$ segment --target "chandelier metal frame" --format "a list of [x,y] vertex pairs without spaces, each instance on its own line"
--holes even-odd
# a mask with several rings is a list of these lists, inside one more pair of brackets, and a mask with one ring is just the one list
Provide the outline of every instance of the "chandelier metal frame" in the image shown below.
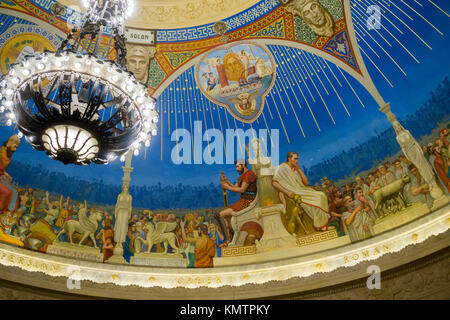
[[[6,111],[7,125],[16,124],[20,132],[35,149],[46,152],[49,156],[66,164],[86,165],[90,163],[106,164],[118,157],[123,160],[126,153],[131,150],[138,156],[141,144],[150,145],[151,137],[157,134],[158,113],[155,109],[155,99],[147,94],[146,86],[138,82],[132,73],[126,69],[126,44],[124,32],[125,15],[130,12],[130,2],[125,0],[88,0],[84,2],[87,9],[79,28],[73,28],[56,52],[45,52],[26,57],[14,64],[0,82],[1,113]],[[101,41],[104,33],[109,34],[109,41],[106,48],[102,48]],[[107,57],[115,51],[116,58],[112,60]]]

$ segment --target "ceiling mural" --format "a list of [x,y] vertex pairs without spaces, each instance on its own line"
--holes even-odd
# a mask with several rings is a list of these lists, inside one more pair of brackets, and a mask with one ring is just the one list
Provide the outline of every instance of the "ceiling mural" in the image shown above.
[[272,88],[276,78],[276,69],[274,60],[270,52],[265,48],[251,42],[245,41],[239,41],[224,46],[218,47],[204,55],[200,61],[196,66],[195,76],[197,85],[201,90],[203,94],[215,104],[226,107],[228,112],[234,117],[240,121],[248,123],[254,122],[262,112],[265,101],[265,97]]
[[[309,45],[319,51],[336,58],[342,63],[361,74],[355,54],[353,49],[349,32],[344,17],[343,2],[339,0],[328,0],[321,2],[320,12],[325,18],[326,31],[321,31],[306,24],[299,16],[298,12],[279,6],[267,14],[243,27],[233,30],[234,20],[225,21],[229,30],[226,34],[229,42],[245,39],[257,39],[264,43],[269,43],[274,40],[282,40],[307,45],[303,50],[308,50]],[[193,41],[186,41],[188,34],[187,30],[174,30],[172,31],[158,31],[157,39],[163,39],[157,46],[157,53],[155,57],[165,72],[169,76],[182,66],[212,47],[222,44],[220,35],[212,35],[205,40]],[[197,32],[203,34],[202,29],[198,27]],[[168,59],[167,56],[178,57],[175,59]],[[211,30],[213,25],[205,26]],[[169,36],[165,36],[166,32]]]
[[[304,137],[308,136],[308,130],[304,130],[303,119],[308,119],[319,132],[324,128],[323,120],[327,117],[330,123],[335,124],[336,115],[326,98],[334,93],[337,103],[349,118],[352,112],[339,89],[345,84],[353,97],[364,109],[365,103],[355,89],[355,85],[348,75],[358,80],[376,100],[379,106],[383,106],[384,102],[372,82],[361,55],[363,54],[374,73],[380,74],[387,84],[392,87],[392,83],[368,53],[373,52],[377,58],[381,57],[374,48],[378,46],[399,71],[406,75],[404,71],[383,46],[382,40],[389,46],[393,45],[375,29],[374,36],[364,31],[369,14],[362,10],[362,1],[323,0],[318,1],[291,1],[285,5],[275,0],[264,0],[235,15],[225,19],[226,31],[221,36],[215,32],[213,23],[180,29],[160,29],[155,32],[156,40],[151,44],[127,44],[130,58],[127,66],[136,73],[142,74],[142,81],[146,82],[150,94],[159,96],[170,87],[170,84],[197,63],[202,56],[224,44],[224,40],[231,43],[248,39],[267,46],[276,59],[276,66],[282,66],[286,76],[276,78],[276,83],[268,97],[272,108],[277,108],[275,101],[282,105],[286,115],[293,114],[297,124],[296,129],[291,130],[283,123],[283,119],[269,109],[268,119],[279,118],[279,125],[283,128],[284,138],[290,143],[290,135],[300,133]],[[2,7],[28,13],[44,21],[51,22],[53,26],[68,33],[67,20],[74,22],[80,17],[80,12],[67,7],[62,16],[55,16],[47,11],[55,2],[54,0],[38,1],[9,0],[1,3]],[[322,31],[311,27],[311,22],[303,17],[300,9],[314,5],[318,7],[325,21],[325,26]],[[194,78],[188,79],[169,101],[190,101],[189,96],[184,97],[183,93],[193,90],[201,92]],[[383,10],[397,18],[400,24],[406,24],[393,12],[395,5],[386,0],[379,4]],[[404,44],[392,35],[397,42],[415,61],[419,62],[411,49],[406,48]],[[110,40],[107,28],[101,40],[102,48],[106,48]],[[289,78],[289,72],[301,71],[302,79]],[[115,51],[102,53],[111,59],[115,59]],[[308,111],[307,115],[302,116],[302,105],[306,105]],[[430,48],[426,41],[413,31],[417,38]],[[388,22],[396,29],[400,28],[389,18]],[[320,120],[320,110],[324,111],[326,116]],[[238,117],[236,126],[244,126]],[[330,37],[329,31],[332,24],[334,34]],[[294,109],[293,104],[301,105],[298,111]],[[221,108],[213,102],[213,108]],[[170,128],[170,124],[166,122],[165,127]],[[351,14],[352,20],[345,19]],[[72,5],[72,1],[63,3]],[[336,77],[342,75],[341,81]],[[380,26],[390,32],[385,26]]]
[[[344,1],[340,0],[308,1],[294,1],[286,6],[282,5],[276,0],[264,0],[236,15],[224,20],[226,27],[225,36],[228,43],[245,39],[250,39],[264,45],[278,43],[299,48],[303,51],[310,51],[327,59],[349,73],[369,89],[375,97],[379,97],[367,73],[363,73],[365,66],[361,69],[358,63],[358,51],[354,51],[353,46],[356,42],[349,30],[346,23],[344,11],[349,11],[350,7],[344,8]],[[165,90],[167,86],[183,72],[198,61],[202,55],[218,46],[223,45],[224,35],[218,35],[214,29],[214,24],[210,24],[182,29],[157,30],[155,44],[150,46],[134,45],[135,50],[129,49],[128,67],[135,73],[142,74],[142,79],[148,86],[149,93],[158,96]],[[45,14],[45,9],[50,8],[54,1],[18,2],[16,3],[44,20],[52,17]],[[323,24],[322,29],[318,29],[307,19],[302,18],[302,12],[298,10],[313,4],[318,7],[319,12],[323,17],[323,21],[318,20],[317,24]],[[53,26],[60,27],[63,21],[76,21],[79,17],[79,13],[68,7],[63,15],[51,20]],[[321,97],[331,121],[335,123],[333,116],[326,103]],[[109,36],[103,36],[101,42],[106,49],[109,40]],[[303,136],[306,135],[296,114],[297,122]],[[114,59],[116,53],[112,50],[108,55],[110,59]],[[135,63],[139,60],[146,61],[141,67]],[[316,126],[320,131],[320,126],[311,111]],[[200,88],[194,83],[190,83],[189,88]],[[347,114],[351,116],[347,108],[339,97]],[[289,133],[285,129],[285,139],[289,140]],[[63,29],[68,30],[67,23]],[[274,91],[271,96],[276,95],[277,91]],[[244,120],[238,116],[239,121]],[[104,34],[109,34],[107,29]],[[129,57],[132,52],[133,58]]]
[[[233,17],[224,20],[227,26],[227,35],[228,41],[233,41],[251,38],[256,39],[262,39],[283,40],[307,44],[338,59],[360,73],[345,20],[342,0],[325,0],[320,2],[320,11],[327,18],[328,30],[332,30],[332,34],[322,32],[312,28],[302,20],[298,11],[281,6],[277,0],[265,0],[242,12]],[[202,26],[184,29],[160,30],[156,33],[156,53],[154,57],[168,78],[180,68],[204,52],[222,43],[219,36],[213,29],[213,23]],[[19,7],[44,20],[48,21],[49,16],[45,10],[50,8],[54,1],[19,1],[15,7]],[[67,25],[61,23],[80,14],[69,8],[64,14],[53,21],[53,25],[63,30],[68,31]],[[154,87],[148,82],[150,92],[154,92],[163,83],[161,82]],[[153,64],[153,68],[159,68]]]
[[[450,190],[449,161],[450,91],[447,35],[450,31],[449,17],[450,5],[443,0],[430,1],[358,0],[202,0],[138,1],[126,25],[105,28],[96,39],[93,33],[77,42],[78,32],[71,29],[84,25],[81,3],[74,0],[45,0],[1,0],[0,5],[0,135],[5,142],[0,153],[0,195],[0,233],[0,241],[45,254],[43,260],[56,256],[81,259],[81,279],[144,287],[188,287],[257,284],[328,272],[403,249],[448,229]],[[57,121],[77,107],[77,114],[116,125],[114,134],[134,127],[136,138],[115,162],[113,151],[104,154],[107,165],[64,166],[30,147],[18,119],[32,109],[39,115],[48,101],[48,118]],[[58,123],[59,130],[45,141],[58,140],[77,126]],[[64,266],[58,265],[46,274],[69,276]],[[11,111],[14,98],[22,101],[20,116]],[[128,265],[155,268],[135,275]],[[86,269],[83,263],[115,263],[110,271],[108,264]],[[15,91],[10,86],[24,78],[29,82]],[[88,48],[86,57],[71,50],[76,47]],[[90,47],[95,47],[95,60],[90,60]],[[41,77],[47,66],[53,76]],[[276,260],[276,269],[264,267]],[[52,51],[41,58],[37,52]],[[81,134],[92,140],[87,129]],[[47,100],[38,99],[45,92]]]

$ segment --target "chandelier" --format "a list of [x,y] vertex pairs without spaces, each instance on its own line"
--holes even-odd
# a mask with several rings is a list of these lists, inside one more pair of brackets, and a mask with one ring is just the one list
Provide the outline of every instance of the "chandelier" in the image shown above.
[[[90,163],[106,164],[119,156],[123,162],[126,153],[131,150],[137,156],[142,143],[148,148],[152,137],[157,134],[158,113],[155,109],[155,99],[147,94],[146,86],[138,82],[132,73],[126,69],[126,51],[124,31],[125,17],[132,11],[132,2],[125,0],[85,0],[86,11],[79,28],[72,29],[55,53],[49,51],[25,57],[10,68],[8,74],[3,75],[0,81],[0,112],[4,113],[8,125],[16,124],[21,134],[35,149],[46,152],[49,156],[66,164],[86,165]],[[108,58],[111,52],[116,54],[114,61]],[[102,40],[107,39],[107,44],[102,44]]]

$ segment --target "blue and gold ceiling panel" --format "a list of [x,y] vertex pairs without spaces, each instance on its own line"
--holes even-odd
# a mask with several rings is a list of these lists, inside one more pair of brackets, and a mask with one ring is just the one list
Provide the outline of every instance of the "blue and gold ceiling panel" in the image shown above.
[[[349,32],[344,12],[344,0],[325,0],[319,2],[321,13],[325,22],[323,27],[317,27],[308,20],[308,24],[300,18],[297,9],[291,5],[274,7],[265,14],[247,24],[235,29],[231,29],[226,35],[229,42],[238,41],[245,39],[271,40],[267,43],[273,43],[272,40],[280,40],[291,41],[294,45],[299,44],[306,45],[323,52],[324,56],[329,56],[337,59],[343,64],[351,68],[358,74],[362,75],[351,41],[351,36]],[[189,41],[188,30],[157,30],[157,38],[164,33],[164,39],[168,40],[169,31],[174,42],[157,43],[157,53],[155,57],[168,77],[180,68],[198,57],[199,53],[211,50],[223,44],[218,34],[212,33],[210,37],[203,40]],[[263,1],[257,4],[269,9],[272,2]],[[209,25],[200,27],[204,34]],[[159,89],[150,86],[149,91],[153,92]],[[184,39],[179,42],[179,35]],[[260,12],[266,12],[262,8]],[[164,85],[162,81],[159,86]]]
[[[45,8],[48,8],[56,1],[52,0],[39,1],[17,0],[8,0],[7,2],[3,1],[0,4],[0,8],[5,8],[12,9],[16,11],[24,12],[46,22],[63,31],[68,33],[68,27],[67,23],[63,18],[65,17],[58,17],[54,19],[51,24],[48,19],[53,15]],[[66,10],[66,14],[69,14],[68,10]],[[44,5],[40,7],[38,4]],[[14,6],[11,5],[14,4]]]
[[32,25],[35,24],[24,19],[19,18],[14,16],[3,14],[1,14],[0,17],[0,34],[2,34],[9,28],[16,24],[28,24]]

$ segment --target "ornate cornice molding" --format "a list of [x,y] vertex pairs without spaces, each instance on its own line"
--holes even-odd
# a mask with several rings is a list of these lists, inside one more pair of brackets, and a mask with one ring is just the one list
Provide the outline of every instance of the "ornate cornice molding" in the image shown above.
[[[433,236],[420,244],[409,246],[394,254],[388,254],[375,261],[368,261],[353,267],[335,271],[333,275],[363,270],[374,263],[383,267],[381,278],[381,289],[369,290],[366,285],[367,276],[359,279],[341,282],[335,285],[329,283],[312,290],[303,289],[308,282],[318,282],[323,283],[330,275],[322,273],[310,278],[298,279],[291,279],[285,282],[272,282],[261,285],[248,285],[238,288],[239,292],[232,297],[238,299],[251,298],[252,294],[245,294],[245,292],[265,292],[264,298],[273,299],[336,299],[341,300],[358,299],[449,299],[450,291],[450,248],[444,244],[449,238],[450,234],[448,230],[445,234]],[[6,267],[2,266],[0,272],[0,299],[86,299],[100,297],[138,299],[178,299],[185,299],[186,295],[181,289],[167,289],[162,293],[160,288],[117,287],[111,284],[102,285],[91,282],[82,282],[80,290],[58,290],[58,285],[64,285],[65,279],[27,272],[16,267]],[[205,297],[198,295],[198,291],[207,292],[209,298],[228,299],[229,295],[225,288],[215,289],[202,288],[195,290],[195,295],[189,294],[193,300]],[[387,261],[401,260],[401,266],[389,269],[385,267]],[[288,294],[287,287],[293,287],[297,289]],[[106,286],[103,291],[96,290],[101,286]],[[409,257],[411,262],[404,262],[405,257]],[[277,295],[274,291],[277,291],[283,295]],[[215,295],[219,289],[221,294]]]

